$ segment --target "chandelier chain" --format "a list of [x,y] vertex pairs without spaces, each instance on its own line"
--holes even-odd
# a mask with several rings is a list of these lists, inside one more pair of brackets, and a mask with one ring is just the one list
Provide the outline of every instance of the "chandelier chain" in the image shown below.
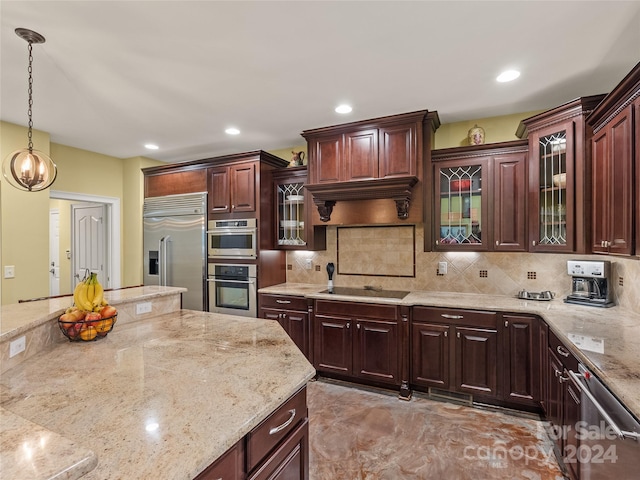
[[28,75],[29,73],[28,82],[28,149],[30,152],[33,150],[32,131],[33,122],[32,119],[32,106],[33,102],[32,93],[33,88],[32,67],[33,60],[32,51],[32,42],[28,42]]

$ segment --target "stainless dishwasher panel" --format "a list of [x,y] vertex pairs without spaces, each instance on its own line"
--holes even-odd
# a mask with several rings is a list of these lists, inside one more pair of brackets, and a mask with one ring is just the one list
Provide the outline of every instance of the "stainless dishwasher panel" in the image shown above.
[[570,370],[569,374],[578,385],[581,391],[581,422],[575,426],[579,440],[577,452],[564,452],[569,456],[568,460],[579,463],[580,480],[622,480],[640,477],[640,423],[606,387],[597,377],[581,364],[579,364],[577,373]]

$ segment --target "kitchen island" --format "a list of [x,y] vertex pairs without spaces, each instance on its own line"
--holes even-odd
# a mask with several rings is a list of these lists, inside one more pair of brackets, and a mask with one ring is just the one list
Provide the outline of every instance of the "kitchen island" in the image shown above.
[[93,342],[68,342],[60,332],[61,341],[4,372],[0,378],[2,427],[1,451],[2,477],[15,479],[74,478],[92,479],[141,478],[192,479],[228,450],[314,377],[315,371],[276,322],[204,312],[177,310],[117,324],[106,338]]

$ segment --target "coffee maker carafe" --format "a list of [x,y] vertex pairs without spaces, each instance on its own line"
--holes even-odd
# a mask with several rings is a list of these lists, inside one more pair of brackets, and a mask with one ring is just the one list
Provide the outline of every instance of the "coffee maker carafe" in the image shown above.
[[574,261],[567,261],[567,266],[568,274],[572,276],[572,292],[565,298],[565,302],[603,307],[610,307],[614,305],[611,289],[611,261]]

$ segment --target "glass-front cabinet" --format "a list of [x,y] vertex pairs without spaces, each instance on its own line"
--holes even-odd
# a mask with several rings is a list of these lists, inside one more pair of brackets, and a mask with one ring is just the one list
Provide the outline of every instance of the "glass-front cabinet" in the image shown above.
[[521,138],[528,138],[530,154],[529,175],[529,245],[528,250],[534,252],[567,252],[590,253],[591,213],[589,208],[590,196],[590,165],[589,150],[591,131],[584,121],[588,115],[602,99],[603,94],[589,97],[582,97],[522,121],[515,134]]
[[487,239],[483,234],[483,229],[487,227],[487,206],[486,187],[483,191],[483,185],[486,185],[487,165],[486,161],[477,159],[469,161],[452,161],[438,162],[435,167],[435,186],[437,190],[435,197],[435,243],[436,249],[457,250],[482,250],[488,247]]

